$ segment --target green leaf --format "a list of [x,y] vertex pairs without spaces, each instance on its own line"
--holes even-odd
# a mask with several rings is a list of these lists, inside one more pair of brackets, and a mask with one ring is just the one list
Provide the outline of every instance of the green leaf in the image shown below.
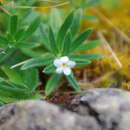
[[43,72],[47,74],[49,74],[55,72],[56,68],[53,64],[49,65],[48,66],[44,68]]
[[90,61],[97,59],[103,58],[103,56],[99,54],[74,54],[69,56],[71,57],[70,58],[75,61],[79,60],[78,59],[82,61],[89,60],[87,61],[91,60]]
[[[18,63],[27,59],[29,57],[25,56],[26,55],[22,53],[19,49],[12,50],[12,52],[13,50],[12,54],[8,57],[7,58],[4,62],[1,63],[5,66],[9,66],[10,67]],[[9,51],[7,49],[5,54],[8,54],[11,50]]]
[[17,41],[19,41],[24,37],[25,29],[21,29],[17,31],[15,35],[16,42]]
[[62,23],[62,18],[61,17],[60,10],[56,8],[52,8],[51,11],[50,18],[49,22],[52,29],[55,34],[57,34],[58,31]]
[[14,37],[11,33],[7,33],[6,38],[9,39],[7,40],[12,42],[15,41]]
[[5,37],[1,36],[0,37],[0,43],[7,44],[9,43],[7,39]]
[[[19,82],[19,84],[12,82],[9,78],[8,80],[8,76],[5,78],[0,77],[0,84],[8,86],[12,88],[16,88],[23,89],[23,90],[28,88],[22,83],[21,85]],[[0,90],[2,90],[1,88]]]
[[80,46],[88,37],[92,31],[92,29],[87,29],[87,30],[83,32],[72,42],[71,47],[71,52],[72,52]]
[[40,56],[42,57],[34,58],[33,58],[26,62],[21,68],[23,70],[30,68],[42,66],[49,64],[53,61],[53,57],[52,56],[48,56],[44,57],[46,56]]
[[22,89],[15,87],[17,88],[13,88],[4,84],[1,83],[0,86],[0,90],[6,91],[9,95],[10,92],[10,95],[14,95],[15,96],[21,94],[26,95],[27,94],[31,94],[31,91],[28,90],[28,92],[26,89]]
[[76,91],[81,91],[80,87],[77,82],[73,75],[73,74],[66,76],[67,79],[74,89]]
[[[37,99],[41,98],[41,96],[37,94],[34,93],[35,88],[36,90],[35,84],[37,87],[38,83],[38,80],[37,82],[38,78],[38,73],[35,73],[35,70],[33,69],[29,70],[27,70],[26,73],[24,71],[23,75],[20,73],[19,73],[21,77],[23,80],[24,84],[27,84],[27,88],[16,84],[11,82],[11,81],[3,79],[4,78],[0,78],[0,101],[4,102],[5,103],[11,102],[24,100],[31,99]],[[13,76],[11,77],[11,74],[15,74],[15,77],[17,72],[16,73],[8,72],[7,72],[10,78],[12,78]],[[15,82],[17,80],[16,78]]]
[[48,81],[45,87],[45,93],[46,95],[50,95],[59,85],[59,82],[62,76],[63,75],[57,74],[53,74]]
[[82,56],[74,54],[75,55],[70,55],[70,59],[76,62],[76,66],[80,67],[90,64],[92,62],[88,59],[82,58]]
[[14,15],[10,17],[10,34],[13,35],[16,33],[17,29],[18,21],[18,17],[15,15]]
[[23,37],[22,40],[28,39],[36,30],[40,24],[41,20],[40,17],[37,17],[31,24],[25,32]]
[[39,74],[37,69],[29,69],[25,70],[21,72],[22,74],[23,82],[31,92],[34,92],[37,87],[38,87],[39,81]]
[[69,14],[65,20],[58,33],[57,40],[58,48],[60,52],[61,50],[62,44],[66,35],[66,34],[71,26],[73,21],[73,14],[74,16],[73,12]]
[[44,47],[48,49],[49,50],[50,50],[49,41],[48,31],[49,33],[48,29],[49,31],[48,27],[49,29],[48,25],[41,23],[40,26],[40,37],[42,44],[43,42]]
[[4,64],[4,62],[8,61],[13,54],[15,53],[15,51],[11,49],[12,50],[8,50],[6,54],[0,55],[0,64]]
[[19,85],[21,89],[21,85],[23,89],[24,88],[28,89],[28,90],[33,92],[36,88],[38,85],[39,79],[38,75],[38,71],[35,69],[30,69],[22,71],[18,68],[14,69],[10,69],[9,67],[2,67],[2,69],[4,72],[8,77],[9,81],[10,81],[15,84]]
[[93,40],[95,41],[90,41],[86,42],[80,46],[78,46],[80,47],[75,50],[77,52],[87,51],[96,47],[97,46],[101,45],[101,44],[100,40]]
[[[17,93],[14,93],[12,91],[10,91],[10,88],[13,89],[13,88],[11,88],[12,86],[11,87],[7,85],[5,85],[0,83],[0,96],[7,96],[7,97],[10,97],[10,96],[16,96],[15,94]],[[9,87],[9,90],[8,87]],[[18,94],[17,95],[18,95]]]
[[36,99],[41,98],[41,96],[37,94],[34,93],[28,89],[22,89],[18,87],[18,86],[14,84],[12,86],[12,83],[8,82],[7,83],[3,80],[2,82],[0,79],[0,101],[1,101],[5,103],[16,101],[18,101],[30,99]]
[[78,32],[80,27],[80,25],[83,12],[83,10],[82,9],[78,9],[74,15],[73,22],[71,28],[71,32],[73,38]]
[[57,47],[54,34],[50,26],[49,31],[49,37],[50,43],[50,47],[52,54],[56,55],[57,53]]
[[85,66],[92,63],[91,62],[90,60],[78,60],[76,63],[77,68],[78,67],[82,67]]
[[9,67],[5,67],[5,66],[1,68],[5,74],[6,74],[10,81],[17,84],[18,83],[19,83],[23,84],[23,80],[21,75],[18,70],[19,69],[10,69]]
[[26,42],[22,41],[24,42],[16,42],[16,43],[15,47],[20,48],[24,48],[31,49],[37,47],[37,44],[36,43]]
[[70,49],[72,36],[70,32],[68,32],[65,37],[65,38],[62,49],[63,50],[62,54],[65,56],[69,54],[70,53]]
[[[38,94],[32,93],[34,94],[25,95],[11,96],[3,95],[5,96],[1,95],[0,94],[0,101],[4,102],[5,103],[9,103],[19,101],[32,100],[36,99],[34,100],[42,98],[42,96]],[[0,93],[1,94],[1,91]]]
[[44,53],[46,53],[44,51],[41,53],[40,53],[34,49],[33,51],[33,49],[25,48],[20,48],[23,53],[29,57],[36,58],[40,56]]
[[11,69],[8,67],[2,67],[2,69],[4,72],[8,77],[9,81],[19,86],[20,86],[20,88],[28,89],[28,90],[33,92],[38,86],[39,78],[38,74],[38,70],[34,69],[30,69],[22,71],[21,72],[19,68],[15,69]]

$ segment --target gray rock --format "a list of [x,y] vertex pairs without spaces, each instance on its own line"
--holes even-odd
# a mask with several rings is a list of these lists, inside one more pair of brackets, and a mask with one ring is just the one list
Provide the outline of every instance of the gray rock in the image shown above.
[[72,101],[72,105],[71,106],[73,110],[81,114],[82,115],[86,116],[90,115],[94,117],[99,123],[102,127],[103,130],[130,130],[130,92],[125,91],[117,89],[111,88],[94,88],[96,89],[91,89],[84,93],[78,96]]
[[97,122],[94,118],[89,116],[83,117],[82,116],[69,111],[59,107],[52,104],[50,104],[44,101],[24,101],[26,102],[22,102],[9,104],[1,108],[0,109],[0,130],[101,130]]

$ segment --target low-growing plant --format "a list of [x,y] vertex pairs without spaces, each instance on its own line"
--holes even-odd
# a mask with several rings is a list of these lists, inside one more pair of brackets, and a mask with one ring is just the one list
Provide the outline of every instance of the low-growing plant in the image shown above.
[[33,58],[27,61],[26,61],[24,65],[22,65],[21,69],[24,70],[35,67],[42,66],[47,66],[43,69],[43,73],[50,74],[52,73],[52,75],[48,81],[45,87],[45,94],[48,95],[50,94],[57,88],[60,81],[62,77],[62,75],[66,75],[65,76],[71,85],[76,91],[80,91],[81,90],[76,80],[73,75],[72,68],[76,66],[83,66],[89,64],[93,61],[93,60],[98,59],[103,57],[99,54],[81,54],[78,52],[82,52],[84,49],[87,50],[91,49],[95,47],[101,43],[97,41],[96,41],[88,43],[85,42],[86,40],[89,36],[92,31],[92,29],[91,28],[87,29],[79,34],[78,33],[80,25],[80,19],[82,14],[82,10],[80,8],[76,13],[73,11],[69,14],[62,25],[58,31],[54,31],[50,25],[48,34],[49,40],[49,45],[48,43],[49,50],[49,54],[46,56],[41,56],[37,58]]
[[5,77],[0,77],[0,101],[4,102],[2,103],[7,103],[17,101],[31,99],[37,99],[41,97],[40,95],[35,93],[36,88],[38,87],[39,81],[38,71],[35,69],[29,69],[24,71],[20,71],[20,69],[11,70],[10,68],[6,67],[4,67],[0,68],[4,71]]
[[19,22],[18,21],[18,16],[14,15],[15,16],[10,16],[9,25],[7,26],[9,26],[5,34],[4,35],[0,35],[0,39],[1,47],[5,50],[5,54],[1,55],[0,56],[0,64],[1,64],[7,60],[8,61],[13,54],[14,53],[18,50],[21,51],[19,50],[23,51],[20,49],[27,48],[31,49],[35,47],[37,45],[34,43],[30,43],[28,40],[30,37],[36,30],[40,23],[40,17],[38,17],[29,25],[27,26],[29,27],[24,26],[20,26]]
[[27,22],[28,18],[22,18],[23,16],[14,15],[8,16],[9,15],[4,15],[8,20],[6,21],[6,25],[7,27],[3,29],[0,33],[0,48],[1,46],[0,53],[0,63],[1,67],[0,68],[0,100],[4,103],[12,102],[21,100],[32,99],[40,98],[40,95],[36,94],[35,91],[38,86],[39,82],[39,74],[37,69],[30,69],[23,71],[20,70],[20,68],[10,69],[10,66],[28,58],[29,58],[33,55],[29,52],[32,52],[35,57],[36,54],[34,50],[33,52],[33,48],[37,47],[37,43],[33,42],[32,37],[33,34],[35,33],[39,26],[41,21],[40,17],[34,14],[33,12],[34,18],[30,19],[30,23]]
[[99,45],[100,45],[100,41],[96,40],[92,41],[86,40],[89,36],[93,29],[89,28],[82,32],[80,30],[81,19],[84,18],[83,9],[88,8],[94,5],[101,0],[94,0],[85,2],[84,0],[79,0],[80,4],[77,6],[73,0],[69,0],[70,4],[68,5],[72,6],[73,10],[63,21],[63,17],[66,11],[61,9],[53,8],[48,16],[46,14],[41,21],[41,16],[35,12],[32,8],[43,1],[39,1],[33,0],[29,3],[27,0],[11,2],[10,0],[9,1],[0,3],[3,9],[1,13],[5,13],[2,18],[4,17],[6,19],[5,23],[0,21],[0,25],[4,26],[0,32],[0,53],[0,66],[0,107],[3,103],[7,103],[21,100],[42,98],[41,96],[35,92],[39,85],[39,68],[35,68],[40,66],[43,70],[43,73],[50,74],[50,78],[45,86],[45,95],[50,95],[56,89],[59,87],[59,83],[64,75],[75,91],[82,91],[76,80],[72,71],[73,67],[81,67],[91,63],[93,60],[98,59],[103,57],[99,54],[84,54],[81,52],[87,51]]

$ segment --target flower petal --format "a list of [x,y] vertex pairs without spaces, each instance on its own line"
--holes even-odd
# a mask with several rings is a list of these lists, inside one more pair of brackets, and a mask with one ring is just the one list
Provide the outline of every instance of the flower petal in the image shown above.
[[72,61],[69,61],[68,64],[68,66],[72,68],[73,67],[76,65],[76,62]]
[[63,71],[65,75],[70,75],[71,73],[71,69],[68,67],[64,67]]
[[63,73],[63,67],[59,67],[56,69],[56,73],[60,74]]
[[62,57],[61,56],[60,61],[63,63],[67,63],[69,60],[70,59],[66,56]]
[[53,63],[55,65],[53,66],[60,67],[61,66],[61,62],[60,59],[55,59]]

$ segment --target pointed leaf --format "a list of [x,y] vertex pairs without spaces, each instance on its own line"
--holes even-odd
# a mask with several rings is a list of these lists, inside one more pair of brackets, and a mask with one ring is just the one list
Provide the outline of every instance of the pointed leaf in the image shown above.
[[26,42],[22,41],[24,42],[20,41],[22,42],[16,42],[16,43],[15,47],[20,48],[24,48],[31,49],[37,47],[37,44],[36,43]]
[[57,74],[53,74],[49,80],[48,81],[45,87],[45,93],[46,95],[50,95],[59,85],[59,82],[62,76],[63,75]]
[[77,33],[80,27],[81,20],[83,11],[82,9],[77,9],[79,10],[75,12],[77,13],[74,14],[73,22],[71,28],[71,32],[73,38]]
[[38,87],[39,81],[39,74],[37,69],[31,68],[33,69],[28,69],[21,72],[22,76],[21,76],[23,80],[23,82],[31,92],[34,92],[37,87]]
[[15,52],[15,51],[11,49],[11,50],[6,51],[9,52],[2,55],[0,55],[0,64],[4,64],[4,62],[8,61],[10,58]]
[[50,18],[49,22],[52,29],[55,34],[57,33],[62,23],[62,18],[61,17],[60,10],[56,8],[52,8],[51,11]]
[[43,51],[39,53],[38,51],[32,49],[26,48],[20,48],[22,52],[28,56],[29,57],[36,58],[43,54],[44,53],[46,53],[42,50]]
[[10,17],[10,34],[13,35],[16,33],[17,29],[18,21],[18,17],[15,15],[14,15]]
[[24,64],[21,68],[23,70],[30,68],[32,68],[42,66],[49,64],[53,61],[53,57],[51,56],[45,57],[44,56],[40,57],[31,59]]
[[0,43],[7,44],[9,43],[7,39],[5,37],[1,36],[0,37]]
[[90,60],[78,60],[76,63],[77,68],[78,67],[82,67],[85,66],[92,63],[91,62]]
[[38,71],[35,69],[29,69],[22,71],[18,68],[14,69],[10,69],[10,67],[2,67],[3,72],[6,74],[10,82],[11,81],[13,83],[14,83],[20,86],[20,85],[24,87],[21,88],[25,88],[28,89],[33,92],[36,88],[38,85],[39,78],[38,75]]
[[24,37],[25,29],[21,29],[17,31],[15,35],[16,42],[17,41],[19,41]]
[[84,61],[86,60],[90,61],[89,60],[91,61],[97,59],[103,58],[103,56],[99,54],[72,54],[74,55],[70,55],[70,58],[75,61],[79,59],[80,60]]
[[57,47],[54,34],[50,26],[49,31],[49,37],[50,43],[50,47],[52,54],[56,55],[57,53]]
[[37,17],[31,24],[25,32],[23,37],[22,40],[28,39],[36,30],[40,24],[41,20],[40,17]]
[[62,54],[66,56],[67,55],[70,53],[70,49],[72,36],[70,32],[68,32],[65,37],[65,39],[63,43],[62,52],[63,50]]
[[34,94],[20,95],[15,96],[11,96],[3,95],[5,96],[1,95],[2,92],[0,91],[0,101],[4,102],[5,103],[9,103],[21,101],[29,100],[33,100],[36,99],[34,100],[38,99],[37,100],[41,98],[42,98],[42,96],[38,94],[32,93]]
[[73,12],[69,14],[65,20],[58,33],[57,40],[57,42],[59,50],[61,50],[61,47],[64,40],[66,34],[68,30],[72,24],[73,20],[73,14],[74,16]]
[[78,55],[74,54],[75,55],[71,55],[70,58],[72,60],[76,62],[76,66],[80,67],[83,66],[87,65],[91,63],[92,62],[88,59],[83,58]]
[[49,32],[48,29],[49,31],[48,27],[49,29],[48,25],[41,23],[40,26],[40,37],[41,41],[46,49],[50,50],[49,42],[49,38],[48,33]]
[[49,74],[55,72],[56,68],[53,64],[49,65],[48,66],[44,68],[43,72],[47,74]]
[[83,32],[72,42],[71,47],[71,52],[78,48],[88,37],[92,31],[92,29],[87,29],[87,30]]
[[80,87],[77,82],[72,73],[71,75],[67,76],[66,77],[70,84],[71,84],[75,91],[81,91]]
[[96,47],[97,46],[101,45],[101,42],[99,40],[95,40],[93,41],[89,41],[85,43],[80,46],[78,46],[80,47],[75,50],[77,52],[87,51]]
[[15,97],[15,95],[24,94],[22,95],[26,94],[30,94],[32,92],[28,90],[28,92],[26,89],[22,89],[15,87],[17,88],[10,87],[12,86],[8,86],[6,85],[1,83],[0,86],[0,90],[6,91],[9,95],[10,92],[10,95],[14,95]]

